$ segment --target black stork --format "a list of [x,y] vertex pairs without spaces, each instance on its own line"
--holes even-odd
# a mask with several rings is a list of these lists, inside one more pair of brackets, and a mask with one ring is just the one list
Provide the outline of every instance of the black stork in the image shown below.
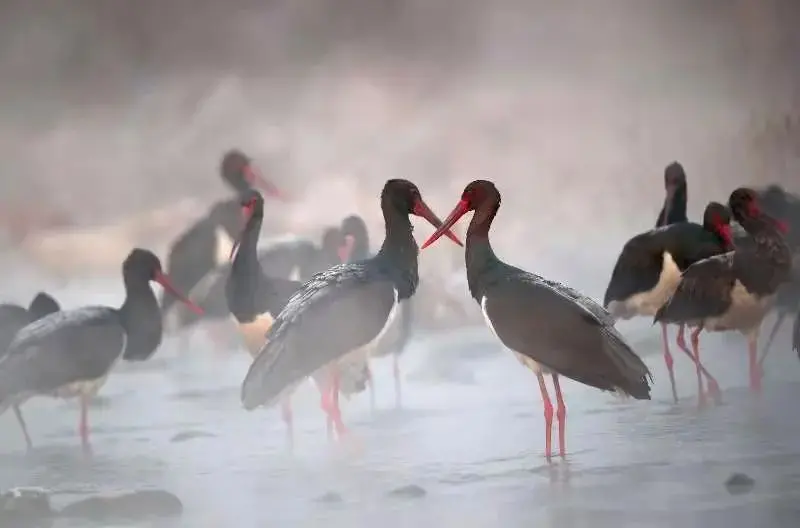
[[487,325],[505,346],[513,351],[521,363],[536,374],[543,399],[546,435],[546,458],[551,459],[551,445],[553,408],[543,374],[552,374],[557,403],[556,415],[559,427],[559,455],[565,457],[565,433],[566,411],[559,380],[561,375],[600,390],[621,392],[640,400],[650,399],[650,371],[615,328],[613,317],[595,301],[566,286],[507,264],[496,256],[489,241],[489,230],[501,203],[500,193],[491,181],[477,180],[466,186],[459,202],[440,228],[422,245],[423,249],[430,245],[469,211],[474,211],[467,233],[465,259],[470,293],[482,309]]
[[[33,322],[60,310],[60,306],[55,299],[45,292],[39,292],[32,300],[27,308],[19,305],[7,303],[0,304],[0,360],[5,356],[11,343],[19,330]],[[32,442],[27,430],[26,424],[20,408],[16,403],[12,407],[25,439],[28,449],[32,448]]]
[[[734,218],[750,236],[751,244],[737,245],[736,250],[702,260],[686,269],[674,294],[656,313],[653,321],[688,325],[693,328],[691,339],[694,355],[699,364],[699,334],[704,330],[715,332],[737,330],[746,336],[748,343],[751,391],[761,392],[761,376],[757,361],[757,342],[763,318],[770,308],[778,289],[790,279],[791,267],[791,253],[781,233],[787,229],[784,224],[762,210],[755,192],[748,188],[738,188],[731,193],[728,204]],[[702,389],[702,377],[698,367],[698,386]]]
[[[625,244],[617,260],[604,297],[603,306],[616,318],[629,319],[636,316],[654,316],[657,310],[668,301],[680,282],[682,272],[695,262],[733,249],[730,222],[730,213],[726,206],[716,202],[710,202],[705,209],[702,225],[686,221],[674,223],[639,234]],[[672,358],[668,341],[667,324],[662,324],[662,345],[665,362],[668,370],[674,402],[678,401]],[[720,391],[717,382],[701,363],[700,368],[708,380],[709,392],[717,402],[720,398]],[[685,327],[680,325],[677,337],[677,346],[695,362],[694,357],[685,344]],[[699,397],[704,401],[704,394]]]
[[89,450],[88,402],[99,391],[111,370],[120,358],[129,361],[145,361],[157,350],[162,338],[162,323],[157,299],[149,285],[150,280],[161,284],[165,290],[192,306],[173,286],[162,270],[159,259],[149,251],[137,248],[131,251],[122,266],[126,295],[123,304],[118,308],[103,306],[90,306],[53,313],[22,328],[9,346],[7,354],[0,362],[0,409],[4,410],[10,405],[19,405],[34,395],[47,395],[64,398],[80,397],[81,412],[79,429],[84,449]]
[[[391,323],[399,302],[409,298],[414,294],[418,283],[418,250],[409,216],[421,216],[437,228],[442,223],[424,202],[417,187],[407,180],[394,179],[386,182],[381,193],[381,206],[385,222],[385,240],[377,255],[368,259],[339,265],[314,276],[293,295],[271,326],[264,346],[253,362],[242,384],[241,399],[245,409],[250,410],[265,404],[270,405],[288,388],[292,387],[324,366],[331,364],[379,339]],[[333,395],[338,393],[338,381],[334,375]],[[461,246],[460,241],[448,230],[449,237]],[[338,422],[337,426],[341,427],[341,417],[333,416]]]
[[[397,336],[389,342],[382,340],[371,344],[364,352],[364,367],[370,391],[370,405],[374,411],[375,405],[374,378],[368,363],[368,358],[392,357],[396,407],[402,407],[402,388],[399,358],[410,340],[412,319],[413,299],[406,299],[399,304],[397,316],[394,321],[398,326]],[[350,215],[341,222],[341,233],[344,238],[344,244],[343,253],[350,256],[348,261],[352,262],[366,259],[372,256],[370,249],[368,230],[364,219],[357,215]]]
[[[250,158],[238,150],[230,150],[223,156],[220,167],[220,175],[224,183],[234,191],[234,197],[214,203],[205,216],[192,225],[171,244],[166,259],[166,272],[173,280],[176,288],[193,298],[192,291],[218,266],[227,263],[229,252],[240,225],[239,195],[253,187],[260,187],[267,195],[280,199],[285,198],[275,185],[262,177]],[[200,316],[190,311],[180,309],[171,296],[162,296],[161,305],[167,333],[185,329],[199,322]],[[228,314],[223,299],[219,299],[219,310],[213,305],[205,306],[204,318],[227,318]]]
[[[274,320],[283,309],[291,296],[302,286],[301,282],[280,277],[272,277],[262,268],[257,249],[264,211],[263,197],[257,190],[249,190],[242,195],[241,204],[245,224],[239,237],[235,240],[231,255],[232,259],[231,268],[226,280],[225,295],[230,312],[237,324],[248,351],[255,358],[261,350]],[[323,238],[323,251],[334,253],[326,259],[321,254],[317,265],[322,266],[328,263],[335,265],[336,252],[340,249],[341,244],[338,230],[327,230]],[[290,397],[294,386],[283,392],[281,399],[283,420],[286,424],[289,443],[293,445],[293,418],[291,410]],[[322,408],[331,419],[331,426],[335,424],[331,404],[336,398],[329,395],[330,390],[324,377],[316,376],[322,396]]]
[[771,348],[772,343],[785,320],[794,314],[800,314],[800,197],[787,191],[779,185],[771,185],[765,188],[756,190],[759,201],[765,212],[776,218],[781,218],[787,225],[788,231],[785,235],[785,240],[794,254],[794,275],[791,281],[780,288],[775,298],[774,307],[776,318],[771,330],[765,343],[759,361],[759,369],[763,374],[763,365]]

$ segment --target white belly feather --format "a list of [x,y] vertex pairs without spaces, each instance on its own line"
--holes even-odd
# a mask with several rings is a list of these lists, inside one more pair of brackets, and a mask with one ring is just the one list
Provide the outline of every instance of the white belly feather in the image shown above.
[[759,297],[752,294],[737,280],[734,284],[731,294],[731,304],[728,310],[720,316],[709,318],[704,321],[704,328],[708,331],[716,331],[739,330],[746,334],[759,326],[774,300],[774,295]]
[[253,321],[242,323],[233,318],[244,341],[246,347],[251,356],[255,358],[267,341],[266,336],[274,321],[273,315],[267,312],[256,317]]
[[681,272],[670,253],[665,251],[663,254],[661,270],[658,280],[655,286],[649,290],[637,293],[622,301],[612,301],[607,309],[616,317],[627,319],[636,316],[654,316],[658,310],[666,303],[676,290],[681,280]]
[[217,266],[223,265],[229,262],[234,242],[225,229],[219,226],[215,227],[215,240],[216,238],[214,261]]

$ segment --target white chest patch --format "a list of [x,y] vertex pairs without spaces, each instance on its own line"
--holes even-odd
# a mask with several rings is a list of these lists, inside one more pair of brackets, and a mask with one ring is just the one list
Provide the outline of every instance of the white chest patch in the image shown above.
[[723,315],[707,319],[704,323],[707,331],[718,331],[739,330],[746,333],[759,326],[774,300],[774,296],[759,297],[752,294],[737,280],[734,284],[731,294],[731,306]]
[[399,303],[399,296],[397,290],[393,288],[394,298],[394,303],[387,318],[386,322],[377,336],[365,346],[367,348],[371,350],[377,346],[391,327],[397,314]]
[[[531,370],[535,373],[547,373],[547,370],[529,357],[512,350],[516,357],[523,365]],[[486,323],[488,327],[498,340],[502,341],[496,331],[488,314],[486,309],[487,297],[484,295],[481,300],[481,309]]]
[[268,312],[260,315],[252,321],[243,323],[234,320],[244,341],[245,345],[252,357],[256,357],[266,342],[266,335],[273,323],[275,318]]
[[666,303],[676,290],[681,280],[681,272],[670,253],[663,252],[661,271],[657,283],[652,289],[634,294],[624,302],[624,308],[617,310],[620,316],[627,318],[635,316],[653,316]]
[[296,267],[293,267],[288,277],[288,279],[294,281],[301,282],[300,270],[299,266],[294,266]]
[[225,264],[229,262],[234,242],[223,227],[217,226],[215,229],[215,236],[216,240],[214,261],[217,266]]

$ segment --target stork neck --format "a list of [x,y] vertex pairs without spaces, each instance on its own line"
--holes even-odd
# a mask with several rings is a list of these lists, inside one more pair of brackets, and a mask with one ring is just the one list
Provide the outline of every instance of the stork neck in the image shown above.
[[130,277],[126,276],[124,279],[126,294],[125,299],[120,309],[123,325],[129,333],[134,332],[140,326],[149,327],[156,323],[160,324],[160,310],[157,299],[149,283],[149,280],[141,277]]
[[418,255],[419,249],[413,236],[413,227],[408,216],[393,209],[384,207],[385,229],[385,239],[379,251],[372,261],[376,265],[386,274],[390,277],[394,284],[400,300],[410,298],[415,292],[419,281],[418,270]]
[[493,205],[480,208],[475,211],[467,231],[465,256],[468,284],[471,294],[479,303],[483,295],[486,280],[495,269],[500,261],[495,254],[489,240],[489,232],[493,220],[499,208],[499,204],[491,204]]
[[263,221],[263,216],[254,213],[248,220],[241,234],[237,251],[232,263],[232,273],[243,273],[248,275],[260,271],[257,249],[260,232]]
[[671,197],[665,198],[664,204],[658,218],[656,227],[662,227],[664,226],[688,221],[687,213],[688,197],[687,185],[679,185]]

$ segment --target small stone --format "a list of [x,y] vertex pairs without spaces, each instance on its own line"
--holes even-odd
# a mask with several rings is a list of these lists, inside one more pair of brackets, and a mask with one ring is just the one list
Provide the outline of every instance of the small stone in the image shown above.
[[725,486],[728,492],[733,495],[738,495],[748,493],[753,489],[755,482],[750,476],[742,473],[734,473],[729,477],[725,483]]
[[428,494],[425,489],[419,486],[413,484],[394,489],[387,494],[392,497],[401,498],[420,498],[424,497]]
[[185,441],[197,438],[211,438],[215,436],[213,434],[201,431],[185,431],[176,434],[172,437],[170,441],[174,443],[185,442]]
[[333,491],[329,491],[317,498],[316,502],[328,504],[338,504],[344,502],[343,497],[338,493]]
[[54,513],[51,506],[48,492],[41,488],[14,488],[0,494],[0,526],[31,527],[47,526]]
[[118,519],[135,520],[156,517],[168,517],[181,515],[184,507],[178,497],[168,492],[160,490],[143,490],[114,497],[91,497],[68,505],[59,512],[64,517],[81,518],[89,520],[103,521],[110,519]]

